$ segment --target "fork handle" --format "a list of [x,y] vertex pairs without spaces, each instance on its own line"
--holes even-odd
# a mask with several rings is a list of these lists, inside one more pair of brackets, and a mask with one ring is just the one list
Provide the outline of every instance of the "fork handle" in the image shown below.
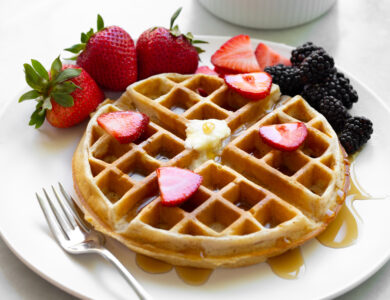
[[133,289],[134,291],[141,300],[152,300],[152,298],[137,281],[131,274],[115,256],[108,250],[104,248],[103,249],[99,249],[98,253],[103,256],[106,260],[112,263],[120,272],[122,276],[123,276]]

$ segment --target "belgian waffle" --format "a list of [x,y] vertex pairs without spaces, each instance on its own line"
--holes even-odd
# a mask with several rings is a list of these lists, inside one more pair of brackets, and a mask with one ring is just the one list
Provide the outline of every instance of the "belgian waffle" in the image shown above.
[[[260,101],[250,102],[229,89],[219,77],[200,74],[194,75],[163,74],[154,76],[131,85],[116,102],[104,105],[93,116],[73,158],[73,174],[75,189],[85,210],[87,220],[99,230],[117,239],[136,252],[178,265],[208,268],[243,266],[263,261],[268,257],[279,254],[302,243],[320,233],[335,216],[344,199],[348,179],[344,153],[335,133],[324,117],[313,109],[299,95],[274,108],[280,97],[279,86],[273,85],[270,96]],[[224,119],[233,133],[231,138],[227,140],[221,156],[215,160],[209,160],[194,170],[203,176],[202,185],[190,199],[178,207],[165,207],[161,205],[155,169],[161,166],[173,166],[188,168],[198,155],[197,151],[184,148],[186,124],[192,119],[212,119]],[[120,144],[97,125],[96,119],[101,113],[129,109],[138,110],[148,115],[151,120],[145,133],[140,139],[130,144]],[[258,133],[259,126],[298,121],[305,122],[308,129],[308,137],[300,148],[293,152],[282,152],[271,148],[262,142]]]

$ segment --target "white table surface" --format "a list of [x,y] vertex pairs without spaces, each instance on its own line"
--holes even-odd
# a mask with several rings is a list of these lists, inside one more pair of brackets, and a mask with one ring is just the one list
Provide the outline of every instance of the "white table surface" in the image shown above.
[[[1,97],[0,112],[8,100],[16,101],[25,86],[22,64],[33,58],[40,60],[46,67],[59,54],[61,49],[71,46],[78,41],[80,33],[95,25],[97,13],[101,13],[107,25],[119,25],[129,32],[133,38],[137,38],[145,29],[157,25],[169,26],[169,17],[180,5],[184,8],[178,20],[183,32],[191,31],[195,34],[232,36],[243,32],[255,38],[264,39],[296,46],[307,41],[312,41],[324,47],[333,55],[337,63],[371,88],[390,105],[389,73],[390,61],[390,1],[382,0],[371,1],[363,0],[341,0],[324,16],[306,25],[284,30],[256,30],[233,25],[216,18],[207,11],[195,0],[177,0],[163,1],[153,0],[121,1],[117,0],[103,1],[77,1],[73,0],[61,1],[39,0],[34,1],[12,0],[1,0],[0,5],[0,77]],[[75,299],[42,279],[22,263],[7,247],[0,237],[0,299]],[[388,263],[364,283],[339,298],[340,300],[359,299],[368,299],[385,300],[390,299],[390,263]]]

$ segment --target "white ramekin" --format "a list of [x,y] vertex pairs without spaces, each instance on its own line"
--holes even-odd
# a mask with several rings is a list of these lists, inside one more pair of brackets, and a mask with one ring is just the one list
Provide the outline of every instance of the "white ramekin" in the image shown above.
[[232,23],[243,26],[255,28],[271,29],[291,27],[308,22],[318,17],[327,11],[334,4],[336,0],[198,0],[205,8],[218,17]]

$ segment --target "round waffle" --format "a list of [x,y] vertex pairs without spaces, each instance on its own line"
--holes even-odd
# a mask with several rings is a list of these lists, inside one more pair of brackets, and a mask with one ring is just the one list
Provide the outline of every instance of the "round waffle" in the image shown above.
[[[343,150],[334,131],[324,117],[312,108],[299,95],[276,106],[280,96],[278,85],[273,85],[270,95],[261,101],[249,101],[229,89],[219,77],[200,74],[194,75],[163,74],[154,76],[129,86],[126,92],[115,102],[102,106],[91,119],[73,158],[73,176],[75,188],[86,214],[86,218],[96,229],[117,239],[136,252],[177,265],[209,268],[242,266],[259,262],[297,246],[320,233],[335,216],[344,200],[346,187],[348,183],[348,170]],[[184,148],[186,123],[193,119],[224,119],[233,133],[226,141],[221,156],[200,165],[194,170],[203,176],[202,185],[191,198],[178,207],[165,207],[161,205],[155,169],[161,166],[189,167],[198,154],[195,150]],[[148,115],[151,121],[142,137],[133,143],[120,144],[97,124],[96,119],[102,113],[129,109],[138,110]],[[259,136],[258,128],[263,125],[277,124],[298,121],[304,122],[308,129],[308,135],[304,143],[298,150],[291,152],[278,151],[264,144]]]

